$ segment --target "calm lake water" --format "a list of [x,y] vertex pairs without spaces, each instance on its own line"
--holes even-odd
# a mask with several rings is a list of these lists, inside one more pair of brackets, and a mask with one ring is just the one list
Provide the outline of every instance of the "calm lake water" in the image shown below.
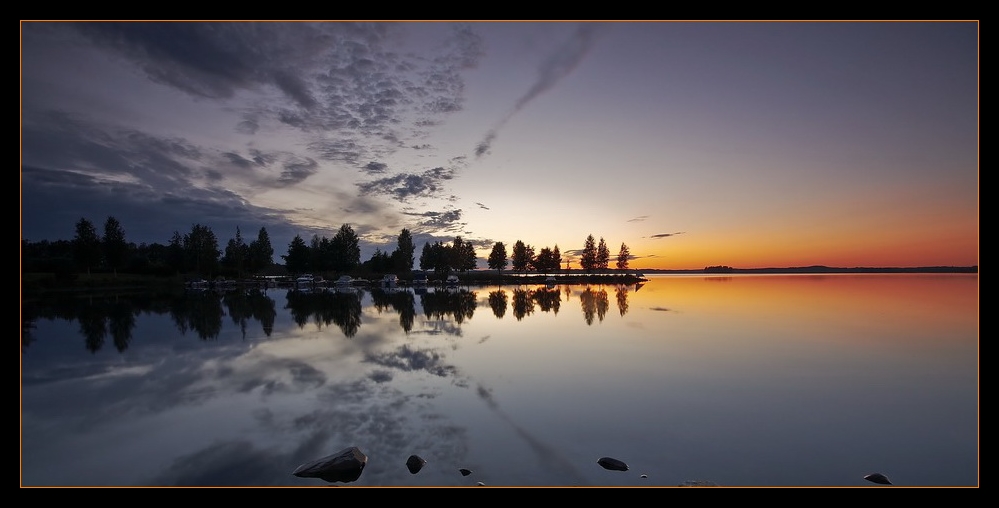
[[[654,275],[643,285],[472,286],[449,290],[359,288],[352,291],[190,293],[165,297],[125,295],[24,302],[21,365],[21,486],[476,486],[675,486],[691,480],[727,486],[833,486],[889,488],[863,479],[868,473],[883,473],[897,486],[979,486],[979,283],[977,274],[839,274],[835,275]],[[333,483],[291,475],[299,465],[356,445],[369,459],[355,482]],[[606,470],[597,463],[604,456],[628,463],[628,471]],[[413,453],[428,462],[414,475],[404,464]]]

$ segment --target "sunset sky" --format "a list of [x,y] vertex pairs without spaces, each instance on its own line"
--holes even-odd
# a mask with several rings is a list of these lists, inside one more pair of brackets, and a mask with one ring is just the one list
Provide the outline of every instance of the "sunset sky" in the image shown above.
[[167,244],[175,231],[188,234],[195,223],[212,227],[222,250],[239,228],[247,243],[265,226],[279,262],[294,235],[331,237],[346,223],[362,238],[362,262],[378,248],[391,252],[403,227],[413,232],[418,255],[424,243],[461,237],[476,244],[483,259],[496,241],[558,248],[578,268],[577,254],[588,235],[605,239],[614,259],[623,242],[632,252],[631,268],[688,269],[722,264],[740,268],[820,265],[897,267],[979,265],[979,26],[977,21],[904,22],[58,22],[21,21],[21,226],[23,240],[72,240],[79,219],[90,219],[101,233],[107,216],[118,218],[129,242]]

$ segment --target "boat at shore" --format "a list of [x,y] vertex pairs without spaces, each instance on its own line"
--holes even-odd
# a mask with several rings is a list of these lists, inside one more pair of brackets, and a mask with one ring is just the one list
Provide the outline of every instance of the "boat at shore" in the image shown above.
[[323,282],[323,278],[320,276],[315,276],[311,274],[302,274],[294,279],[294,288],[300,290],[308,290],[316,288],[318,286],[322,286]]

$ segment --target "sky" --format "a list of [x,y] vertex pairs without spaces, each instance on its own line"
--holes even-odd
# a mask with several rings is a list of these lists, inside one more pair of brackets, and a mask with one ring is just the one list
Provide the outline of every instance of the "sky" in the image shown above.
[[265,227],[279,263],[293,238],[332,237],[346,223],[360,236],[363,262],[377,250],[392,252],[404,227],[412,233],[418,257],[425,243],[461,238],[476,245],[481,269],[495,242],[557,248],[575,269],[587,236],[605,240],[613,264],[625,244],[634,269],[695,269],[718,265],[746,268],[811,266],[862,267],[978,266],[979,240],[979,29],[977,21],[745,21],[640,21],[78,22],[21,21],[21,240],[73,240],[76,223],[86,218],[101,232],[108,216],[119,220],[128,242],[168,244],[174,233],[188,234],[194,225],[209,226],[223,248],[238,230],[247,244]]

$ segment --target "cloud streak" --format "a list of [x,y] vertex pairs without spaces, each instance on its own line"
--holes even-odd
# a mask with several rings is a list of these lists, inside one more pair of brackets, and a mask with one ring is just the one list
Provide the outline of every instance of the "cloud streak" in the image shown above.
[[676,232],[674,233],[664,233],[652,235],[647,238],[659,239],[662,238],[666,238],[686,233],[684,232]]
[[556,52],[552,54],[544,61],[539,69],[537,80],[515,103],[513,107],[484,137],[475,148],[475,156],[480,157],[488,153],[499,132],[509,121],[516,114],[537,97],[552,88],[561,80],[570,74],[583,60],[590,50],[596,37],[602,29],[602,24],[584,23],[578,25],[571,36]]

